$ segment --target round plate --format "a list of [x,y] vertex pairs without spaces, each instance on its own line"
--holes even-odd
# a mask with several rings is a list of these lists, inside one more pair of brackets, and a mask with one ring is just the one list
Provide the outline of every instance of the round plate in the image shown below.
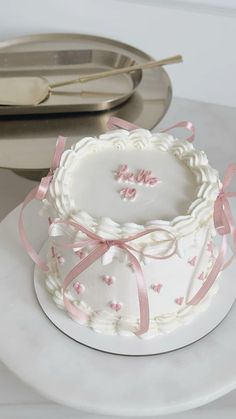
[[[187,410],[207,403],[236,388],[236,371],[235,354],[236,336],[234,332],[236,328],[236,307],[234,306],[228,316],[217,328],[204,338],[190,346],[167,354],[144,357],[128,357],[103,353],[79,344],[58,331],[43,313],[37,301],[33,287],[33,264],[19,243],[17,228],[19,209],[17,207],[0,225],[0,253],[2,262],[0,266],[0,328],[1,334],[0,357],[6,365],[25,381],[47,397],[55,401],[82,410],[100,414],[141,417],[146,416],[155,416]],[[33,244],[37,249],[41,246],[46,234],[47,228],[43,220],[38,217],[39,204],[35,202],[27,210],[26,229],[30,231]],[[235,271],[232,279],[234,283]]]
[[[126,102],[110,111],[89,113],[67,114],[63,116],[53,115],[10,117],[0,117],[0,167],[31,170],[44,169],[49,168],[57,136],[62,135],[69,137],[68,146],[80,137],[98,135],[106,131],[109,118],[113,115],[127,120],[147,129],[152,129],[164,116],[169,106],[172,95],[171,82],[164,68],[153,68],[143,72],[142,80],[132,97]],[[87,49],[111,50],[128,57],[143,64],[153,58],[139,50],[121,42],[95,36],[75,34],[45,34],[43,35],[34,35],[0,43],[0,52],[48,51]]]
[[[52,322],[55,326],[68,336],[78,342],[95,349],[114,354],[139,356],[150,355],[154,355],[169,352],[186,346],[198,340],[213,330],[226,316],[234,303],[236,296],[236,287],[234,281],[232,281],[232,275],[235,270],[235,263],[230,270],[223,272],[219,281],[219,289],[216,295],[212,295],[212,299],[209,308],[205,311],[198,314],[192,322],[176,329],[171,333],[160,335],[151,339],[142,339],[135,336],[126,337],[117,335],[113,336],[109,336],[101,335],[86,327],[81,326],[70,318],[64,311],[59,309],[54,302],[45,285],[45,273],[36,266],[34,273],[34,284],[37,297],[40,304],[45,314]],[[47,243],[45,243],[39,252],[44,260],[47,250]]]

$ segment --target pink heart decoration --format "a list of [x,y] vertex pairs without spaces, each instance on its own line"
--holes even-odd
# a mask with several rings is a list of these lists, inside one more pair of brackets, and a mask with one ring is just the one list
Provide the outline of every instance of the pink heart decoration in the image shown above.
[[179,297],[175,299],[175,303],[178,305],[182,305],[184,300],[184,297]]
[[57,256],[58,263],[61,265],[64,264],[65,260],[59,253]]
[[75,254],[81,259],[83,259],[85,256],[85,252],[82,250],[79,250],[75,251]]
[[79,295],[83,293],[84,293],[85,289],[85,286],[82,284],[78,282],[76,282],[73,286],[78,295]]
[[108,275],[104,275],[102,278],[105,283],[109,286],[113,284],[114,283],[116,278],[113,276]]
[[214,250],[214,246],[212,241],[210,241],[209,243],[208,241],[207,248],[208,252],[212,253],[210,254],[213,255]]
[[204,281],[205,277],[204,272],[201,272],[201,273],[198,277],[199,280]]
[[111,301],[109,304],[111,309],[112,309],[117,312],[120,310],[121,310],[123,304],[120,302]]
[[197,256],[194,256],[190,261],[189,259],[188,264],[192,265],[190,266],[195,266],[197,258]]
[[152,283],[151,288],[154,292],[159,294],[163,285],[160,283],[156,283],[158,284],[153,284]]

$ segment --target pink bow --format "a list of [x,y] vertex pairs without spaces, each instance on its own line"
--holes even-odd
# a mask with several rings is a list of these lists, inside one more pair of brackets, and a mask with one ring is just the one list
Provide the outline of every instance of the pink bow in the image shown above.
[[[231,262],[235,256],[236,250],[236,230],[233,218],[228,199],[232,197],[236,197],[236,192],[230,192],[227,190],[231,182],[233,177],[236,172],[236,164],[231,164],[227,168],[222,187],[216,199],[214,206],[214,214],[213,212],[214,223],[216,230],[222,237],[222,241],[218,256],[216,259],[212,269],[208,276],[203,285],[193,298],[187,303],[190,305],[194,305],[198,304],[200,300],[202,300],[214,283],[218,276],[220,272],[228,266]],[[225,258],[227,251],[227,235],[230,234],[233,240],[234,254],[225,264]]]
[[58,224],[70,225],[71,226],[85,234],[88,238],[75,243],[61,243],[64,248],[82,249],[87,246],[92,245],[93,248],[90,253],[79,262],[67,275],[63,282],[62,288],[64,304],[69,313],[83,324],[88,320],[87,316],[70,302],[66,295],[67,289],[74,279],[78,276],[97,260],[101,257],[113,246],[115,246],[125,251],[128,255],[135,272],[138,294],[140,313],[140,321],[139,330],[135,333],[138,335],[145,333],[149,328],[149,308],[148,297],[145,279],[138,259],[134,256],[133,252],[140,252],[129,244],[130,242],[149,234],[156,232],[165,232],[169,238],[161,242],[171,242],[170,250],[168,254],[164,256],[155,256],[142,253],[143,256],[154,259],[166,259],[172,256],[176,251],[176,247],[177,245],[175,236],[167,230],[160,228],[156,228],[148,229],[129,237],[120,239],[108,240],[97,235],[78,223],[71,221],[65,221],[58,219],[51,224],[49,228],[49,236],[58,235],[53,232],[54,227]]
[[65,147],[66,139],[65,137],[59,136],[57,140],[55,151],[51,167],[47,176],[42,178],[40,184],[33,189],[29,193],[24,200],[21,209],[19,217],[19,221],[18,225],[20,238],[24,247],[31,258],[43,271],[48,271],[48,267],[46,263],[42,260],[38,254],[34,249],[31,243],[26,236],[23,217],[23,212],[26,206],[34,199],[43,200],[45,197],[52,179],[54,171],[59,165],[61,157]]

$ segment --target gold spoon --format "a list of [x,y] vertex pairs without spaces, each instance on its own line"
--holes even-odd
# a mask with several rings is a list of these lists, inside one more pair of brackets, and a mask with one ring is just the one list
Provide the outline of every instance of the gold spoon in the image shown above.
[[0,78],[0,105],[17,106],[35,106],[47,99],[49,95],[53,93],[54,89],[71,84],[84,83],[91,81],[126,73],[138,70],[143,70],[165,65],[182,62],[183,60],[181,55],[178,55],[157,61],[153,61],[143,64],[137,64],[132,66],[96,73],[89,75],[81,75],[80,77],[51,84],[49,82],[46,78],[40,77],[6,77]]

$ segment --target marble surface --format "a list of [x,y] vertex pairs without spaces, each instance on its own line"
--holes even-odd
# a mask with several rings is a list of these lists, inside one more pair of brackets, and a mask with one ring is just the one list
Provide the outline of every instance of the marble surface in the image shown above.
[[[163,128],[179,120],[191,119],[197,128],[196,144],[207,151],[209,158],[211,164],[219,168],[222,175],[228,162],[236,160],[235,141],[235,130],[234,126],[235,114],[235,108],[204,104],[181,99],[175,99],[167,115],[158,128]],[[60,418],[64,417],[75,418],[88,418],[93,417],[89,414],[85,414],[73,409],[60,406],[49,402],[43,397],[23,383],[2,364],[0,364],[0,417],[11,418],[19,417],[25,418],[32,417],[37,418],[43,416],[53,418]],[[12,209],[18,204],[25,195],[27,191],[33,187],[34,182],[23,179],[6,170],[0,170],[0,189],[1,197],[0,220]],[[188,412],[169,416],[174,419],[187,419],[198,417],[198,415],[207,419],[215,418],[220,418],[224,415],[228,419],[234,418],[236,411],[236,392],[234,391],[221,399],[204,407]]]
[[[179,412],[206,404],[236,388],[236,370],[235,355],[236,335],[231,331],[236,329],[236,305],[234,305],[225,320],[212,332],[194,344],[173,352],[147,357],[129,357],[104,353],[79,344],[58,331],[44,314],[37,302],[33,287],[33,264],[22,247],[18,236],[17,227],[19,216],[19,207],[12,211],[0,225],[0,254],[4,261],[0,268],[0,327],[2,339],[0,349],[0,357],[16,374],[49,399],[86,412],[111,415],[142,417]],[[47,227],[43,218],[38,217],[39,203],[35,200],[26,211],[25,225],[35,249],[40,247],[45,238]],[[235,270],[230,267],[228,272],[232,279]],[[208,353],[211,357],[211,363],[209,360]]]

